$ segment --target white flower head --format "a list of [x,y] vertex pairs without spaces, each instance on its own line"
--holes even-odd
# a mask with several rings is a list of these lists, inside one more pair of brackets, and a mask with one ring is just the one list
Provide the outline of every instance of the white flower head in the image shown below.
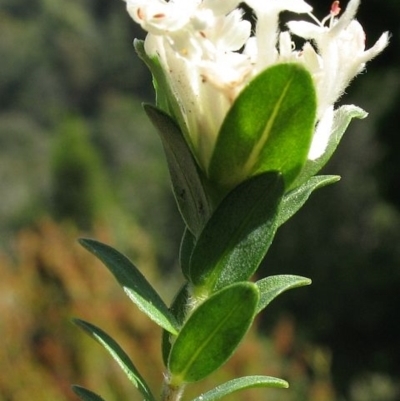
[[[388,34],[384,33],[372,48],[365,50],[365,34],[360,24],[354,18],[361,0],[351,0],[342,15],[338,1],[333,2],[329,15],[320,21],[311,13],[312,7],[302,0],[244,0],[255,12],[256,20],[255,35],[251,34],[252,30],[250,22],[244,19],[238,0],[126,0],[128,13],[148,32],[145,43],[146,53],[151,57],[156,57],[165,72],[170,90],[174,97],[181,128],[200,165],[206,172],[210,161],[220,127],[230,107],[240,92],[253,77],[268,67],[278,63],[291,62],[303,64],[312,76],[316,90],[318,103],[315,140],[311,146],[310,155],[322,154],[329,140],[334,117],[334,104],[354,77],[364,68],[365,64],[383,50],[388,42]],[[288,23],[289,31],[279,32],[279,14],[285,10],[306,15],[311,21],[292,21]],[[307,40],[301,50],[296,49],[291,34]]]

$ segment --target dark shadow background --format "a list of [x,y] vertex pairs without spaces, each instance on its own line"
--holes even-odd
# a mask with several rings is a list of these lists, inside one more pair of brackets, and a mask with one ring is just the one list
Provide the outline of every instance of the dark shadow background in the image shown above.
[[[266,327],[285,310],[293,314],[301,327],[304,336],[331,348],[333,352],[333,375],[335,383],[342,393],[346,393],[352,380],[372,372],[386,373],[398,381],[400,373],[400,323],[399,314],[400,298],[400,218],[400,175],[399,140],[400,122],[400,27],[398,20],[400,13],[400,3],[393,1],[363,1],[357,17],[367,33],[367,47],[372,45],[383,31],[391,31],[390,47],[367,66],[367,74],[361,74],[347,90],[340,103],[355,103],[371,113],[366,120],[353,121],[337,152],[323,172],[343,176],[340,182],[315,194],[300,213],[281,229],[264,264],[263,274],[276,274],[283,271],[311,277],[314,283],[311,287],[292,292],[278,299],[279,305],[266,319]],[[322,5],[320,1],[315,7],[322,16]]]

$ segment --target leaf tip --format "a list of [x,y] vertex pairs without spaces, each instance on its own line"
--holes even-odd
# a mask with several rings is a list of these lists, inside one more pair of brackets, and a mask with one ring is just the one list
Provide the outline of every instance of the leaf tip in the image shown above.
[[268,387],[271,387],[283,389],[287,389],[290,387],[289,382],[283,379],[277,378],[273,378],[273,384],[270,386]]
[[140,55],[144,52],[144,41],[140,39],[135,38],[133,42],[133,45],[136,52]]
[[72,385],[71,388],[74,393],[83,401],[104,401],[104,399],[97,394],[81,386],[77,385]]
[[85,332],[91,335],[92,335],[90,328],[90,324],[87,322],[81,319],[73,317],[71,320],[72,323]]
[[78,243],[86,249],[90,250],[90,246],[94,241],[94,240],[87,238],[80,238],[76,241],[78,241]]

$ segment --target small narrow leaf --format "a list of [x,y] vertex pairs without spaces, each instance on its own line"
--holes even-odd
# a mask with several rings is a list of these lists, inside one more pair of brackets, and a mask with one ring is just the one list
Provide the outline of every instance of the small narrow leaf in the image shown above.
[[80,386],[74,385],[73,384],[72,389],[77,396],[83,401],[104,401],[104,399],[92,391]]
[[151,319],[160,326],[173,334],[177,334],[178,326],[174,318],[158,294],[135,266],[123,255],[111,247],[94,240],[86,239],[79,239],[80,244],[101,260],[114,276],[129,297],[139,308],[143,312]]
[[151,105],[144,105],[144,109],[152,122],[157,129],[161,138],[166,156],[176,201],[181,214],[186,224],[194,235],[197,236],[203,227],[211,212],[210,206],[204,190],[198,167],[188,146],[180,130],[173,120],[166,114]]
[[281,226],[283,224],[297,212],[305,203],[308,199],[312,192],[320,188],[334,183],[340,180],[339,176],[332,175],[326,176],[318,176],[312,177],[302,185],[292,190],[284,195],[281,202],[278,215],[277,222],[277,226]]
[[273,239],[276,229],[275,221],[279,202],[283,191],[283,183],[279,174],[270,172],[253,177],[236,188],[223,200],[207,223],[198,240],[192,254],[190,272],[190,279],[196,287],[202,287],[212,292],[234,282],[245,281],[255,272],[265,255]]
[[228,113],[221,127],[209,169],[209,176],[212,181],[229,187],[233,187],[246,178],[257,173],[268,171],[281,171],[287,186],[293,181],[305,163],[314,129],[316,114],[316,96],[312,78],[305,68],[298,64],[292,63],[276,65],[267,69],[253,79],[237,98]]
[[290,275],[275,275],[260,280],[255,283],[259,289],[260,295],[259,303],[257,307],[257,313],[264,309],[269,303],[279,295],[287,290],[311,284],[311,280],[305,277]]
[[168,77],[157,56],[149,56],[144,49],[144,41],[142,40],[135,39],[134,43],[134,47],[138,55],[145,63],[151,72],[153,80],[153,84],[156,94],[156,101],[157,107],[175,118],[179,118],[182,119],[178,123],[181,127],[183,122],[179,109],[180,107],[177,101],[176,96],[172,93],[171,88],[168,82]]
[[172,376],[171,382],[180,385],[186,382],[193,382],[203,379],[224,364],[233,353],[250,327],[255,315],[255,310],[259,300],[258,288],[255,284],[248,282],[244,283],[237,283],[225,288],[214,294],[200,305],[192,314],[185,323],[177,337],[171,349],[168,366]]
[[247,389],[254,388],[287,388],[289,387],[288,383],[284,380],[277,378],[265,376],[248,376],[246,377],[238,378],[227,382],[199,396],[191,401],[216,401],[234,392]]
[[315,160],[307,160],[303,169],[292,186],[295,187],[302,183],[317,173],[322,169],[332,156],[340,142],[345,131],[353,118],[357,118],[362,119],[367,117],[367,113],[362,109],[353,105],[345,105],[337,109],[334,113],[330,136],[328,144],[325,150],[321,156]]
[[155,400],[149,388],[124,350],[120,347],[118,343],[102,330],[94,325],[79,319],[73,319],[74,323],[92,337],[105,348],[119,365],[129,379],[145,398],[146,401],[153,401]]

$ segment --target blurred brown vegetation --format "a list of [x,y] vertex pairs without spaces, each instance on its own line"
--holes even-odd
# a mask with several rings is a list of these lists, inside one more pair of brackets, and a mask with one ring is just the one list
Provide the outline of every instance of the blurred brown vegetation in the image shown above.
[[[0,335],[2,339],[0,350],[0,401],[71,401],[76,399],[70,389],[70,384],[75,383],[91,388],[110,401],[141,399],[117,365],[101,347],[72,324],[71,317],[79,317],[98,325],[115,338],[127,352],[156,394],[161,385],[163,368],[160,353],[160,329],[156,326],[132,304],[104,266],[78,244],[76,240],[80,233],[72,224],[58,224],[46,217],[32,227],[20,230],[13,240],[15,258],[2,254],[0,258]],[[236,376],[262,374],[283,377],[291,382],[290,390],[254,390],[236,394],[227,399],[242,401],[254,401],[265,398],[271,400],[301,401],[334,401],[334,395],[330,380],[329,352],[299,343],[295,336],[295,321],[289,317],[282,317],[269,337],[259,335],[253,329],[238,352],[226,366],[209,379],[188,388],[188,395],[194,396]],[[161,278],[157,272],[151,241],[144,231],[132,226],[131,244],[125,250],[144,271],[148,279],[167,297],[171,296],[172,287],[178,284]],[[115,239],[109,229],[99,224],[91,234],[105,243],[113,243]]]
[[[69,389],[71,383],[76,382],[100,389],[107,399],[127,399],[121,396],[129,394],[128,384],[123,380],[118,369],[92,340],[86,338],[71,322],[72,316],[78,316],[97,324],[116,334],[136,361],[142,362],[142,369],[152,383],[158,379],[155,372],[160,372],[160,361],[157,343],[159,333],[140,313],[136,313],[108,272],[85,250],[80,248],[76,241],[79,232],[70,225],[58,225],[46,219],[37,223],[34,227],[21,230],[15,237],[16,258],[13,260],[2,255],[0,269],[1,273],[0,332],[3,344],[0,350],[1,371],[0,380],[0,400],[76,400]],[[147,272],[150,279],[155,277],[154,260],[144,233],[132,230],[135,241],[130,253],[134,254],[137,261],[147,267]],[[94,231],[95,236],[105,242],[110,241],[110,233],[104,228],[99,228]]]

